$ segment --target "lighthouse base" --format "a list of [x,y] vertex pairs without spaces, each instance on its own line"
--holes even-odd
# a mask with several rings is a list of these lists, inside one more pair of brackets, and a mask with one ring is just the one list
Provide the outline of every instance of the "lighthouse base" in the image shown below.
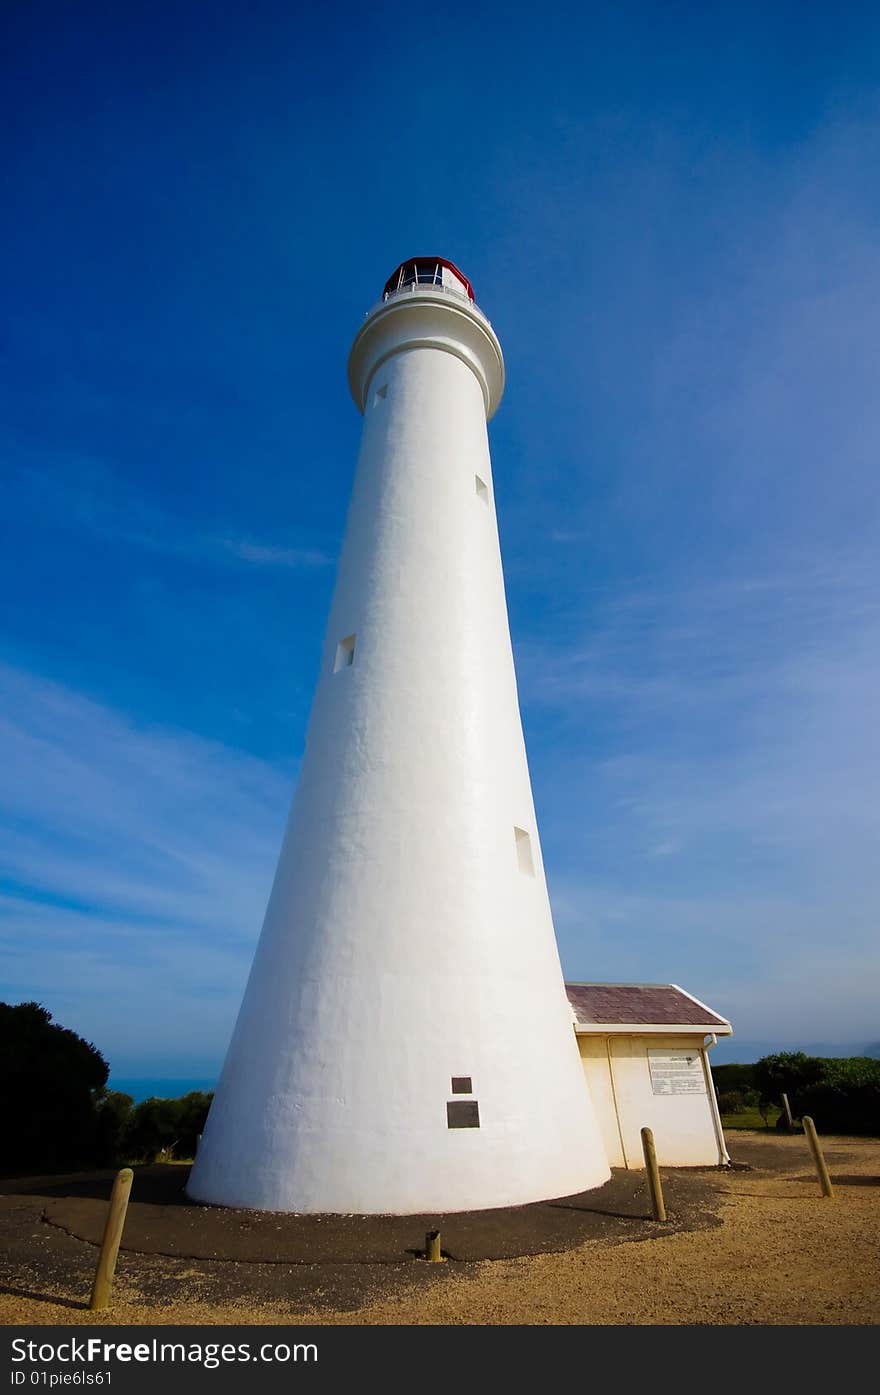
[[302,1214],[397,1215],[475,1211],[528,1204],[600,1188],[611,1173],[592,1113],[591,1102],[582,1081],[578,1081],[580,1114],[560,1121],[554,1130],[546,1116],[512,1128],[493,1121],[484,1108],[479,1127],[448,1127],[445,1110],[433,1128],[403,1135],[391,1127],[375,1132],[358,1131],[346,1124],[331,1132],[315,1129],[316,1119],[300,1118],[289,1132],[271,1108],[247,1121],[232,1106],[229,1089],[219,1095],[187,1188],[190,1197],[200,1202],[229,1207]]

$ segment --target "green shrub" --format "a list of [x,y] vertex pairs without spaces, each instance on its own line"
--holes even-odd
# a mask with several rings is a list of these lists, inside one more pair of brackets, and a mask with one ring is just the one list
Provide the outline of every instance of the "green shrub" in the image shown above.
[[134,1101],[130,1095],[121,1092],[102,1090],[96,1100],[96,1149],[95,1164],[102,1166],[111,1166],[122,1160],[122,1152]]
[[762,1113],[780,1109],[782,1092],[787,1094],[793,1117],[812,1116],[819,1131],[880,1135],[880,1061],[872,1057],[828,1058],[809,1057],[803,1053],[780,1053],[762,1059],[755,1064],[755,1078],[760,1097]]
[[740,1089],[718,1092],[718,1106],[721,1114],[738,1114],[758,1109],[759,1100],[757,1092],[752,1089]]
[[4,1124],[0,1136],[0,1171],[7,1173],[63,1170],[95,1165],[111,1145],[110,1115],[102,1119],[99,1108],[110,1068],[100,1052],[77,1034],[54,1023],[50,1012],[35,1001],[14,1005],[0,1003],[0,1118]]
[[867,1134],[880,1134],[880,1060],[867,1057],[825,1059],[823,1077],[799,1091],[796,1098],[797,1116],[810,1115],[819,1131]]
[[11,1175],[109,1166],[132,1159],[152,1161],[157,1155],[193,1157],[213,1095],[198,1090],[178,1099],[150,1099],[134,1107],[131,1095],[105,1089],[110,1067],[100,1052],[76,1033],[53,1022],[50,1012],[35,1001],[16,1005],[0,1004],[0,1174]]
[[746,1108],[744,1091],[739,1090],[730,1090],[718,1093],[718,1109],[723,1114],[737,1114],[744,1113]]
[[762,1101],[780,1108],[782,1093],[786,1093],[791,1103],[800,1090],[817,1082],[822,1076],[824,1062],[821,1058],[809,1057],[802,1052],[792,1053],[772,1054],[760,1059],[754,1066],[754,1085]]
[[165,1160],[175,1157],[191,1157],[195,1155],[198,1137],[203,1130],[212,1098],[212,1093],[196,1091],[176,1099],[152,1097],[138,1104],[132,1112],[126,1136],[126,1148],[131,1159],[152,1162],[161,1156]]
[[179,1156],[194,1157],[196,1152],[199,1137],[203,1132],[213,1097],[213,1092],[194,1091],[179,1099],[178,1132],[179,1141],[177,1151]]
[[755,1084],[754,1077],[755,1066],[751,1064],[730,1063],[719,1065],[713,1064],[711,1070],[713,1080],[719,1092],[735,1091],[744,1092],[753,1090]]

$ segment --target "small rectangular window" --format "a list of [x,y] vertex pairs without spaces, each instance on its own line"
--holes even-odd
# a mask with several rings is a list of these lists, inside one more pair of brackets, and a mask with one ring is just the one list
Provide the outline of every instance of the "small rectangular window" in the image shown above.
[[527,831],[516,826],[514,830],[518,864],[521,872],[531,876],[535,876],[535,871],[530,836]]
[[334,673],[353,664],[356,640],[356,636],[353,634],[340,641],[337,646],[334,668]]
[[451,1077],[452,1094],[469,1094],[473,1093],[472,1086],[472,1077]]

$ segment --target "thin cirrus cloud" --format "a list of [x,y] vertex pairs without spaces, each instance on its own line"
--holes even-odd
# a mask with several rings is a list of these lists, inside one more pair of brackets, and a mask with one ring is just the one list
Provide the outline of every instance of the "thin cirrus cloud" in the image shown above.
[[310,548],[292,548],[269,545],[245,539],[235,539],[225,538],[219,541],[219,546],[223,547],[237,559],[256,566],[291,568],[295,569],[328,566],[334,561],[333,557],[320,549]]
[[[146,1045],[137,1059],[173,1068],[166,1041],[186,1059],[180,1074],[187,1074],[194,1059],[214,1062],[228,1033],[265,907],[294,773],[187,732],[138,726],[126,717],[63,686],[9,666],[0,666],[0,926],[3,992],[13,998],[39,997],[61,1018],[66,1011],[84,1034],[98,1040],[118,1071],[135,1039]],[[157,1017],[173,1020],[172,1033],[155,1032]]]
[[10,470],[10,486],[16,497],[16,507],[22,517],[51,518],[56,526],[97,536],[114,543],[170,555],[200,563],[226,564],[261,569],[307,570],[324,568],[334,563],[333,553],[313,544],[292,545],[235,533],[207,533],[191,527],[182,519],[127,490],[104,462],[70,453],[58,461],[58,472],[30,463],[21,463]]
[[[876,1039],[877,919],[880,908],[879,816],[880,748],[874,714],[880,701],[880,611],[873,558],[840,552],[836,557],[781,562],[777,571],[686,587],[626,587],[594,607],[588,632],[566,652],[536,643],[520,648],[520,670],[528,720],[536,732],[557,732],[543,753],[537,785],[547,780],[547,821],[558,871],[550,881],[563,960],[576,977],[677,979],[736,1018],[741,1034],[766,1038],[769,1030],[835,1041]],[[760,983],[776,984],[779,1006],[771,1014]],[[566,778],[555,767],[554,749],[566,751]]]

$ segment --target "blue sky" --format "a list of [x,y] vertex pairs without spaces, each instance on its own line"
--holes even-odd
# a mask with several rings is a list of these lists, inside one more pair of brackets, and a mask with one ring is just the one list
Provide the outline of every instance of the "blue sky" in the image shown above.
[[360,432],[344,376],[349,342],[396,262],[416,252],[439,252],[465,268],[505,347],[509,388],[490,435],[523,717],[563,965],[569,978],[678,981],[734,1020],[741,1046],[876,1042],[880,813],[878,516],[880,241],[880,18],[874,6],[649,5],[445,6],[436,18],[405,5],[90,5],[9,5],[2,78],[4,231],[0,469],[0,994],[11,1002],[34,997],[104,1050],[116,1074],[211,1074],[221,1061],[259,929],[300,755]]

